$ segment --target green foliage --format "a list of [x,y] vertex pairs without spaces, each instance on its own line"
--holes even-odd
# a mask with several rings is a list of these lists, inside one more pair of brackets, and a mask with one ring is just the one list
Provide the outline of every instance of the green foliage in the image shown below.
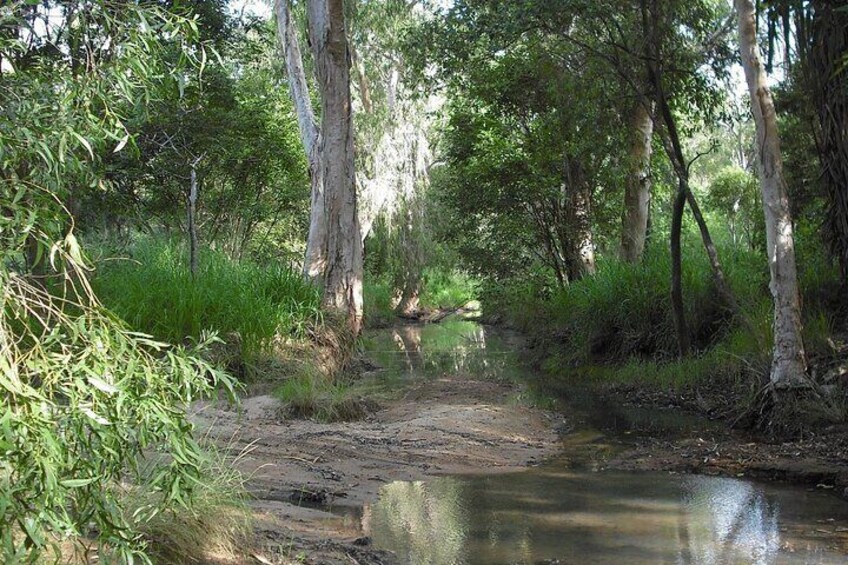
[[108,159],[110,186],[107,195],[99,194],[80,202],[79,222],[88,231],[101,229],[104,224],[113,231],[125,231],[139,227],[148,228],[152,220],[170,230],[182,229],[192,164],[196,165],[199,186],[198,217],[201,239],[233,255],[291,260],[299,256],[307,226],[310,191],[305,158],[287,89],[280,88],[273,29],[269,23],[249,22],[237,25],[233,22],[220,56],[207,61],[202,83],[192,83],[166,91],[129,125],[136,134],[134,151],[121,153]]
[[468,269],[477,274],[498,279],[525,275],[528,269],[541,262],[566,278],[567,265],[578,243],[575,195],[595,192],[592,221],[603,227],[618,219],[618,208],[609,206],[620,198],[622,161],[615,157],[616,149],[624,144],[624,129],[613,103],[616,85],[600,80],[596,62],[570,44],[538,31],[526,37],[520,33],[501,51],[488,42],[488,34],[496,35],[500,30],[495,22],[489,22],[495,30],[484,28],[478,40],[481,51],[451,70],[462,77],[450,82],[453,96],[445,136],[446,171],[434,178],[434,192],[450,215],[450,225],[441,235],[458,250]]
[[[443,309],[448,310],[461,307],[479,298],[480,290],[478,280],[463,272],[439,266],[426,268],[421,279],[420,306],[424,309]],[[384,327],[396,319],[396,310],[398,295],[395,284],[385,275],[381,276],[367,274],[363,290],[366,322],[369,327]]]
[[765,226],[761,200],[759,183],[756,177],[749,172],[737,167],[726,167],[717,173],[710,183],[706,202],[712,209],[720,214],[728,223],[728,227],[733,245],[743,240],[750,249],[756,248],[765,249]]
[[330,377],[316,370],[307,368],[285,380],[275,391],[275,396],[283,402],[283,414],[288,416],[309,418],[324,422],[346,421],[358,419],[365,415],[367,406],[360,391],[344,380]]
[[101,260],[93,285],[102,302],[133,329],[154,335],[159,339],[173,343],[181,343],[187,338],[198,338],[206,332],[215,332],[239,350],[242,361],[250,362],[257,354],[270,352],[277,339],[302,338],[321,321],[319,297],[316,289],[305,281],[299,272],[278,263],[260,265],[249,260],[235,261],[220,252],[209,250],[202,251],[197,278],[193,280],[187,266],[187,252],[184,246],[171,241],[142,237],[127,249],[127,256]]
[[[743,327],[722,308],[712,284],[708,263],[693,240],[686,244],[683,287],[690,329],[698,350],[689,357],[678,359],[675,334],[668,305],[670,262],[663,249],[650,247],[642,263],[634,266],[617,261],[603,261],[598,272],[558,292],[531,280],[504,287],[486,287],[484,293],[484,315],[498,315],[534,337],[534,353],[543,368],[542,387],[556,391],[560,386],[577,384],[638,386],[648,389],[687,389],[724,383],[743,396],[756,389],[762,378],[769,373],[773,343],[773,306],[768,289],[768,276],[765,259],[757,250],[721,248],[726,275],[751,325]],[[808,248],[801,237],[799,249],[807,267],[801,271],[801,287],[804,305],[804,341],[810,360],[831,360],[834,354],[830,341],[835,327],[833,299],[839,280],[838,269],[828,261],[822,246]]]
[[[230,379],[181,348],[174,349],[138,334],[133,334],[90,299],[66,287],[61,299],[17,274],[3,271],[0,275],[2,314],[0,321],[0,386],[3,391],[0,450],[0,552],[6,561],[33,561],[54,541],[93,536],[98,544],[119,556],[122,561],[145,557],[138,527],[168,507],[191,505],[194,487],[202,477],[200,449],[192,439],[192,426],[179,408],[214,392],[218,386],[231,387]],[[117,484],[143,482],[162,496],[129,519]],[[143,481],[138,469],[141,459],[162,454],[153,464],[147,481]]]
[[[179,507],[190,509],[203,474],[202,455],[183,407],[222,388],[233,397],[232,380],[198,358],[210,340],[199,340],[191,349],[169,346],[130,330],[97,302],[90,290],[86,264],[67,211],[80,198],[107,190],[103,156],[120,152],[132,145],[128,119],[176,82],[195,79],[190,69],[207,57],[205,47],[197,42],[197,22],[148,3],[116,3],[94,0],[73,2],[7,2],[0,12],[0,57],[3,61],[0,88],[4,102],[0,118],[0,331],[0,555],[4,562],[41,562],[49,545],[84,540],[120,562],[149,561],[141,531],[159,513]],[[156,499],[129,514],[120,486],[144,484]],[[32,33],[38,27],[43,19],[44,32]]]
[[[572,357],[568,365],[596,362],[606,363],[627,360],[631,358],[661,360],[674,358],[677,354],[676,336],[669,306],[670,259],[664,249],[658,247],[649,249],[641,264],[635,266],[616,260],[603,260],[596,275],[582,279],[555,293],[540,307],[528,307],[526,303],[536,300],[530,287],[518,292],[525,297],[523,305],[507,307],[522,312],[524,327],[535,332],[552,333]],[[690,242],[683,273],[683,285],[690,330],[697,346],[705,349],[715,344],[729,328],[732,321],[728,312],[723,309],[713,287],[709,264],[695,242]],[[767,294],[765,262],[758,263],[758,257],[743,253],[729,254],[724,254],[726,274],[742,305],[757,305]],[[544,329],[539,329],[539,319],[545,320]]]
[[396,294],[393,284],[387,280],[387,277],[371,276],[367,275],[363,287],[363,297],[366,326],[373,327],[382,327],[390,324],[396,317],[395,309],[396,303]]
[[479,284],[476,279],[461,271],[435,268],[429,268],[424,271],[423,282],[423,291],[421,295],[421,305],[426,308],[435,308],[450,309],[462,307],[479,297]]
[[[197,560],[201,556],[213,556],[218,559],[237,560],[243,553],[243,548],[251,533],[251,514],[246,502],[245,477],[234,468],[245,452],[241,453],[233,459],[225,455],[211,441],[200,441],[203,452],[199,463],[201,479],[193,486],[193,499],[191,507],[167,508],[146,521],[138,522],[136,526],[148,544],[149,552],[156,563],[189,563]],[[140,485],[124,488],[121,494],[125,501],[125,513],[131,520],[146,508],[161,504],[162,493],[152,489],[146,481]]]

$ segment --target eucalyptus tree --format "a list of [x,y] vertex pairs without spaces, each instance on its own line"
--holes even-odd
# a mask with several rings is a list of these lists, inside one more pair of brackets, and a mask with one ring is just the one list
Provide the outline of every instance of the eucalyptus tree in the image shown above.
[[354,158],[354,141],[350,84],[350,55],[345,18],[344,2],[340,0],[309,0],[306,7],[309,42],[321,107],[321,120],[318,126],[312,107],[297,33],[288,0],[278,0],[275,6],[279,40],[285,57],[290,89],[297,113],[302,139],[308,158],[313,189],[305,273],[316,281],[320,272],[324,307],[345,313],[353,334],[360,333],[362,318],[362,296],[363,250],[360,223],[358,218]]
[[[464,223],[471,222],[466,245],[488,257],[485,248],[497,241],[511,249],[520,246],[517,262],[527,269],[534,261],[546,265],[560,286],[594,272],[597,226],[621,220],[620,206],[609,206],[618,197],[626,159],[616,149],[627,145],[619,107],[622,83],[599,58],[587,56],[587,51],[563,33],[583,26],[579,17],[564,2],[548,3],[486,2],[456,2],[432,27],[426,41],[437,48],[436,57],[453,98],[445,148],[448,168],[453,170],[442,183],[444,196],[461,209]],[[484,259],[488,269],[497,267]]]
[[350,20],[350,42],[352,59],[357,168],[357,184],[363,241],[370,235],[375,221],[384,219],[385,232],[380,232],[376,237],[387,237],[385,251],[397,257],[388,273],[397,298],[397,311],[409,316],[418,309],[418,300],[422,287],[423,270],[429,256],[426,195],[430,182],[430,169],[434,162],[434,152],[443,100],[436,92],[439,86],[432,81],[418,80],[414,66],[408,62],[406,38],[428,17],[421,3],[402,0],[363,0],[347,3]]
[[[612,70],[627,84],[631,93],[639,99],[652,101],[655,106],[647,105],[646,111],[653,109],[655,129],[677,178],[678,187],[672,204],[670,243],[672,259],[671,301],[681,356],[689,352],[690,332],[685,317],[682,283],[682,260],[681,237],[684,211],[688,205],[696,222],[711,265],[714,284],[727,308],[740,318],[744,316],[724,275],[716,246],[699,205],[690,187],[690,167],[699,156],[686,156],[678,115],[684,114],[694,123],[712,120],[721,98],[714,78],[725,76],[729,51],[726,40],[729,30],[729,20],[719,4],[710,0],[683,3],[654,0],[639,0],[625,3],[575,2],[575,8],[583,12],[585,29],[583,37],[570,33],[571,38],[597,57],[607,62]],[[593,41],[586,40],[587,31]]]
[[807,386],[805,353],[802,334],[801,305],[795,256],[794,229],[784,175],[777,116],[758,46],[754,6],[750,0],[735,0],[738,24],[739,47],[749,90],[752,111],[757,131],[759,172],[766,226],[767,254],[771,278],[770,287],[774,303],[774,337],[773,358],[770,378],[772,386],[776,388]]
[[321,137],[319,144],[321,175],[324,187],[323,202],[327,233],[326,252],[327,264],[324,274],[323,305],[346,314],[352,334],[357,335],[361,329],[363,309],[362,299],[363,249],[357,206],[354,155],[354,140],[350,84],[350,60],[343,0],[309,0],[307,7],[308,29],[321,104]]
[[[149,562],[139,530],[145,522],[179,504],[191,507],[192,486],[200,480],[201,450],[192,438],[192,427],[181,407],[214,390],[222,375],[206,364],[129,331],[99,305],[88,284],[88,266],[76,236],[68,204],[84,193],[106,190],[105,155],[126,150],[132,144],[131,117],[175,81],[198,78],[190,69],[202,59],[203,46],[195,42],[198,21],[148,4],[81,0],[73,2],[12,2],[0,6],[0,92],[4,103],[0,118],[0,378],[0,405],[3,433],[0,442],[0,553],[4,562],[43,562],[47,547],[67,541],[93,540],[104,560]],[[128,513],[125,490],[146,481],[153,494],[149,505]],[[31,267],[40,265],[46,279],[33,279]],[[173,50],[182,51],[178,66],[171,66]]]
[[655,108],[646,96],[638,96],[634,103],[629,126],[631,138],[628,159],[628,173],[625,183],[621,231],[621,258],[630,263],[637,263],[641,260],[647,239],[651,197],[651,160],[653,145],[654,119],[652,113]]

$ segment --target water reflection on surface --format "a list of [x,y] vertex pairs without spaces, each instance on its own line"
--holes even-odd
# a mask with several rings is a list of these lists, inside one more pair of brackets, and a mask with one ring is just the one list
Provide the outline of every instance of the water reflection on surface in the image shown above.
[[784,487],[766,486],[728,478],[642,474],[574,472],[540,467],[523,473],[483,477],[443,477],[424,482],[397,482],[385,486],[378,501],[367,509],[368,528],[376,546],[397,552],[403,563],[417,565],[542,563],[558,559],[560,563],[635,564],[815,564],[846,563],[844,526],[848,525],[848,510],[841,500],[816,492]]
[[[383,487],[380,497],[357,517],[376,546],[394,551],[409,565],[480,565],[540,563],[653,565],[818,564],[848,564],[848,504],[836,498],[799,488],[766,485],[725,478],[644,473],[593,472],[575,462],[575,447],[565,440],[563,458],[522,473],[479,477],[443,477],[421,482],[394,482]],[[402,326],[370,332],[363,341],[367,355],[381,367],[377,377],[384,386],[404,386],[414,379],[448,376],[530,382],[533,374],[518,361],[519,336],[489,329],[470,321],[452,320],[439,324]],[[569,393],[566,408],[572,420],[582,413],[589,436],[623,438],[623,434],[692,435],[709,424],[700,418],[686,417],[677,412],[632,409]],[[567,437],[578,438],[580,429]]]
[[460,319],[450,319],[438,324],[408,324],[369,332],[363,340],[368,357],[380,367],[383,379],[404,381],[413,378],[441,377],[445,375],[504,380],[510,380],[518,376],[520,364],[517,359],[517,346],[510,339],[519,339],[507,333],[488,330],[477,323]]

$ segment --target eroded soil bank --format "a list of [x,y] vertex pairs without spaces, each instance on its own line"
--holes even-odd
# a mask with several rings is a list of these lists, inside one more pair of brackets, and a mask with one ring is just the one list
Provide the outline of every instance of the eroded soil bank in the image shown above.
[[848,428],[842,425],[831,426],[808,432],[793,439],[771,439],[763,434],[729,428],[726,419],[712,420],[683,408],[676,402],[668,402],[664,408],[656,402],[635,398],[627,391],[612,391],[605,402],[617,404],[622,411],[652,413],[654,422],[663,420],[664,416],[672,421],[682,419],[693,424],[680,431],[666,426],[654,427],[636,421],[626,426],[621,451],[606,459],[604,464],[607,468],[637,471],[664,471],[751,478],[800,485],[827,491],[848,500]]

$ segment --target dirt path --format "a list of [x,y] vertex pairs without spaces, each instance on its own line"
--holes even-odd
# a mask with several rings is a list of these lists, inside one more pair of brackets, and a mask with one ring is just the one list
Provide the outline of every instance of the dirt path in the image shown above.
[[302,420],[281,420],[278,402],[267,395],[244,399],[240,412],[211,404],[199,405],[194,420],[233,455],[241,454],[236,465],[251,478],[248,487],[256,499],[250,503],[257,519],[257,537],[251,558],[253,563],[393,563],[391,555],[370,549],[360,519],[362,504],[375,498],[382,485],[395,480],[414,480],[441,474],[510,472],[536,463],[561,450],[556,431],[561,419],[555,415],[516,403],[517,386],[491,382],[448,377],[413,384],[400,399],[391,401],[363,421],[324,424]]

